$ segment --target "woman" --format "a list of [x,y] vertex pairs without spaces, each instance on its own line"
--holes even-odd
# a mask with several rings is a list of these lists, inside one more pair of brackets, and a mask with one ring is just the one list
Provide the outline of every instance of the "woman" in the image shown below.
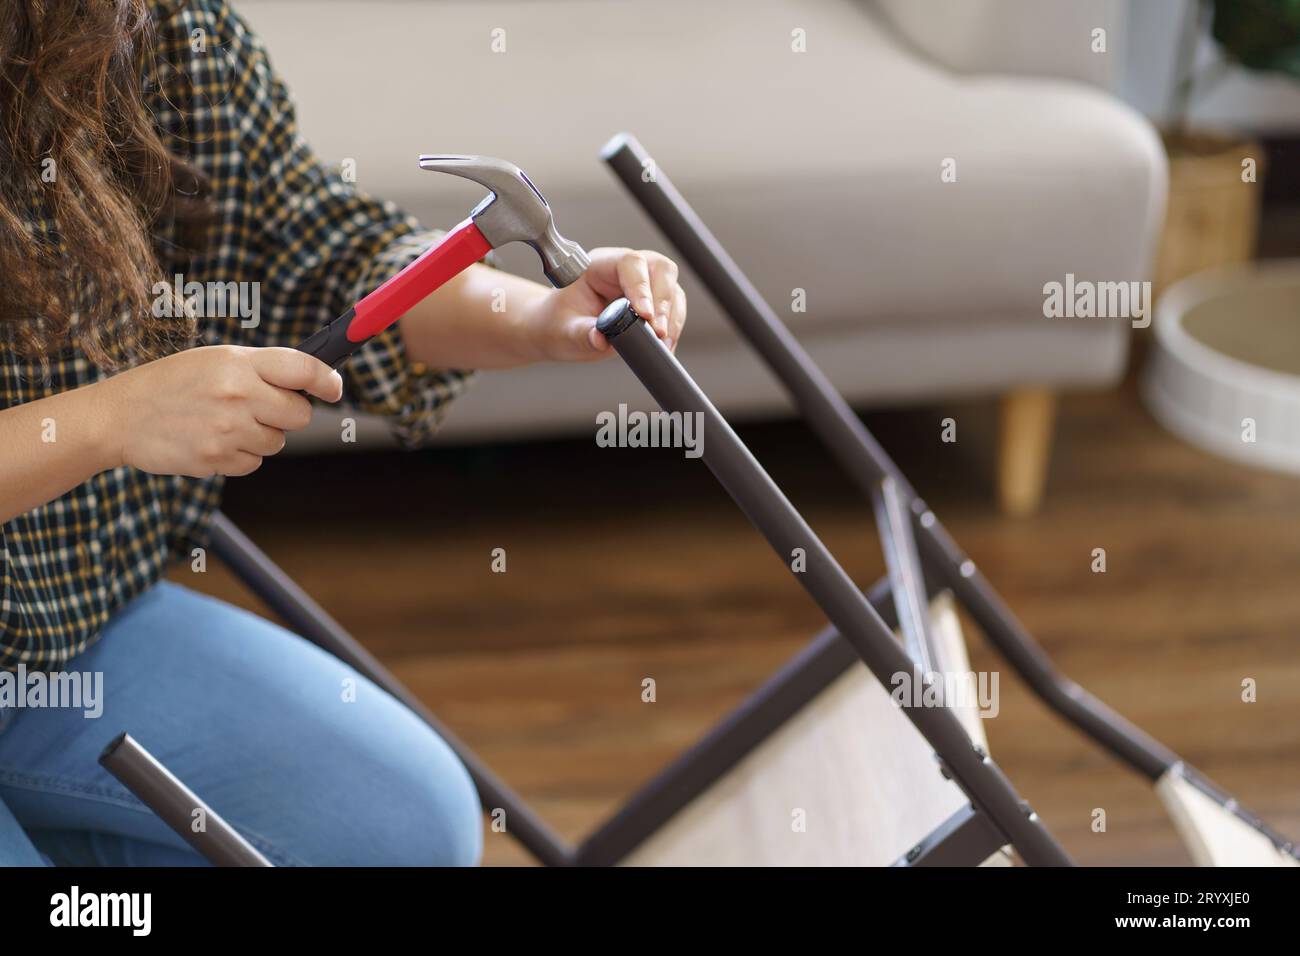
[[[687,311],[674,264],[660,254],[596,249],[585,277],[558,292],[477,264],[420,304],[335,371],[291,348],[414,258],[436,238],[391,206],[366,197],[321,165],[297,134],[291,102],[258,41],[224,0],[9,0],[0,20],[0,667],[77,675],[90,694],[102,676],[102,700],[45,708],[0,692],[0,864],[187,864],[200,858],[95,763],[100,748],[120,729],[135,735],[276,864],[471,864],[480,856],[480,810],[471,782],[445,744],[406,709],[335,659],[266,621],[160,579],[167,565],[201,544],[224,478],[251,473],[310,420],[308,395],[384,415],[405,445],[424,442],[473,369],[604,358],[612,352],[593,324],[608,300],[625,294],[671,347],[677,343]],[[176,302],[173,278],[257,291],[258,314],[200,315]]]

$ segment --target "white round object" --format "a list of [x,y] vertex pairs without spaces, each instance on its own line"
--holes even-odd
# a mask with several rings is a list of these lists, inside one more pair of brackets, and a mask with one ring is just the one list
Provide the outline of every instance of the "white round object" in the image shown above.
[[1149,410],[1165,427],[1187,441],[1212,452],[1250,464],[1300,473],[1300,260],[1280,260],[1197,274],[1173,284],[1161,298],[1154,315],[1155,347],[1143,371],[1142,392]]

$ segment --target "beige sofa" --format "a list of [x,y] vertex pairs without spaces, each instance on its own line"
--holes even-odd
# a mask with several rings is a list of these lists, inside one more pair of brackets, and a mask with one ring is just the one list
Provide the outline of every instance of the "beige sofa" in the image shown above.
[[[627,129],[642,141],[847,397],[860,406],[975,395],[1004,396],[1003,498],[1010,511],[1032,509],[1041,480],[1055,391],[1110,386],[1124,370],[1128,331],[1126,322],[1044,318],[1043,285],[1066,276],[1103,281],[1144,279],[1164,205],[1164,155],[1150,125],[1110,94],[1120,67],[1126,3],[1106,0],[818,0],[810,2],[647,0],[505,0],[501,2],[244,0],[240,9],[266,40],[299,105],[302,127],[323,157],[355,160],[359,183],[440,226],[457,222],[480,197],[474,186],[417,170],[419,152],[475,152],[503,156],[523,166],[547,194],[563,233],[587,245],[663,245],[596,156],[609,135]],[[648,398],[619,362],[590,367],[547,366],[485,375],[450,417],[443,435],[450,441],[588,433],[598,410]],[[681,356],[722,409],[739,418],[787,413],[786,399],[688,273],[691,325]],[[536,259],[510,254],[506,264],[536,277]],[[807,312],[791,311],[796,289],[805,290]],[[955,160],[956,182],[941,181],[946,160]],[[1095,52],[1097,29],[1105,30],[1105,52]]]

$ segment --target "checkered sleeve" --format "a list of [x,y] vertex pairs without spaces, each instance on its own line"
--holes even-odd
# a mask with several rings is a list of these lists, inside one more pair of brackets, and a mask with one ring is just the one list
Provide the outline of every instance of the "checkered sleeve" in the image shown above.
[[[347,309],[418,256],[442,234],[426,230],[391,203],[368,197],[340,172],[323,164],[300,135],[288,89],[274,70],[260,41],[224,1],[214,2],[216,38],[222,56],[209,60],[221,72],[217,86],[230,127],[231,151],[213,153],[219,164],[238,164],[240,174],[214,179],[231,184],[234,207],[226,210],[241,227],[232,236],[246,246],[243,272],[260,283],[260,315],[249,345],[294,346]],[[429,440],[450,400],[463,390],[473,373],[456,369],[430,369],[409,360],[401,333],[395,325],[366,343],[344,366],[345,402],[355,408],[387,418],[401,444],[415,446]]]

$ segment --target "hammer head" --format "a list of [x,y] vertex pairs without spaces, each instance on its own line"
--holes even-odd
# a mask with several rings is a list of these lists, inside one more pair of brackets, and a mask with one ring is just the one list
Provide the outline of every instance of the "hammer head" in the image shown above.
[[422,155],[418,163],[422,169],[445,172],[478,182],[492,193],[472,211],[471,217],[480,232],[493,248],[515,241],[525,242],[539,253],[546,277],[557,287],[566,286],[579,279],[591,261],[581,246],[561,236],[556,229],[550,207],[540,192],[518,166],[500,159],[470,155]]

